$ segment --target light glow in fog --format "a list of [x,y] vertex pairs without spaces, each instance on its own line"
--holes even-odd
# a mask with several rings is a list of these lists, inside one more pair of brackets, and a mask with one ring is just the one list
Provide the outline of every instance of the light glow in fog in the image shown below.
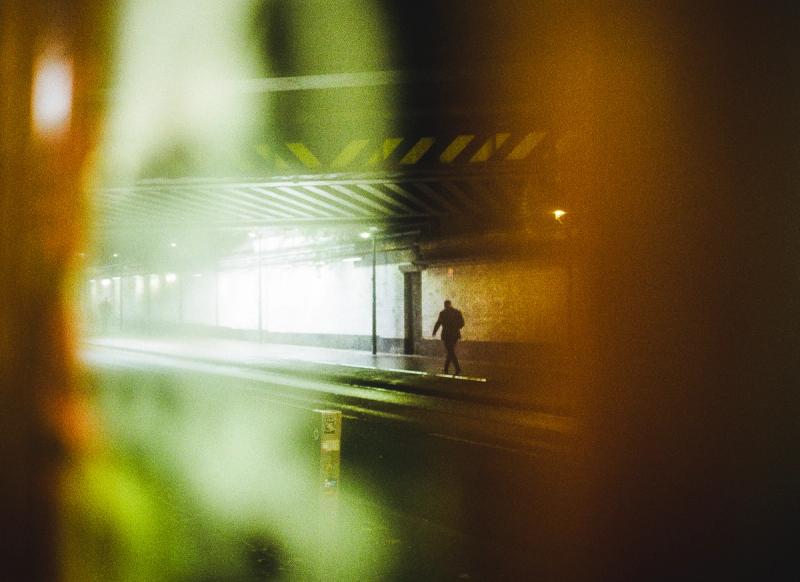
[[[259,0],[128,0],[120,3],[111,90],[100,165],[103,187],[126,187],[170,176],[194,180],[239,177],[244,170],[263,177],[276,168],[253,156],[258,145],[274,145],[271,92],[238,90],[239,82],[272,76],[270,47],[271,15],[283,14],[278,42],[288,42],[300,75],[340,68],[381,70],[387,54],[380,3],[374,1],[296,2],[287,13]],[[150,482],[139,478],[137,462],[160,467],[187,486],[180,494],[195,501],[206,522],[222,521],[232,531],[253,531],[279,541],[289,554],[310,562],[315,559],[312,525],[316,496],[301,495],[300,474],[308,466],[303,457],[309,449],[297,421],[259,397],[253,402],[249,383],[219,385],[217,377],[155,380],[143,372],[130,377],[132,400],[117,400],[113,378],[100,376],[98,411],[108,427],[106,458],[76,481],[77,519],[96,520],[118,535],[116,567],[131,579],[199,579],[195,565],[214,558],[194,551],[217,534],[181,529],[183,522],[157,511],[175,490],[152,491]],[[368,272],[341,264],[346,274],[336,286],[329,269],[304,265],[278,271],[264,262],[261,289],[252,254],[312,244],[315,234],[285,238],[258,232],[247,247],[247,269],[217,267],[216,250],[196,243],[209,234],[185,219],[155,242],[150,233],[121,229],[105,231],[107,249],[120,250],[113,269],[147,269],[144,293],[138,294],[140,280],[118,305],[125,310],[125,329],[160,333],[163,325],[186,324],[253,330],[262,319],[266,329],[306,330],[323,320],[322,332],[362,330],[368,324],[368,311],[360,308],[368,294]],[[365,557],[379,570],[392,564],[383,558],[384,549],[359,537],[367,520],[342,506],[341,528],[351,533],[336,558],[345,579],[366,579]],[[345,105],[357,111],[360,105],[335,93],[315,95],[297,116],[324,115]],[[377,139],[394,133],[371,113],[382,90],[364,91],[364,122],[359,128]],[[218,538],[213,548],[224,554],[224,568],[239,558]],[[73,579],[115,579],[102,569],[116,559],[103,555],[99,573]],[[208,193],[209,208],[227,203],[222,189]],[[319,127],[310,139],[329,136],[329,127]],[[255,169],[241,169],[235,159],[249,159]],[[325,294],[335,296],[335,309],[325,309]],[[127,446],[136,455],[114,457]],[[364,485],[349,481],[350,492]],[[342,317],[345,307],[358,315]],[[172,202],[177,208],[184,202],[178,196]],[[148,259],[137,264],[137,251]],[[156,393],[171,395],[162,403]],[[243,579],[233,573],[224,579]],[[297,573],[295,579],[312,579]]]
[[63,133],[68,127],[71,115],[73,96],[73,68],[70,60],[57,54],[49,53],[41,56],[36,65],[33,84],[33,116],[34,124],[40,133],[50,135]]

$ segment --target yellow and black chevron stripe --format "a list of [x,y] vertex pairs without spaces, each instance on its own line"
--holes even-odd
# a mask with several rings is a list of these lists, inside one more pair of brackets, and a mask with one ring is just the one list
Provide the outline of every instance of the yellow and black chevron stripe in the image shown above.
[[254,149],[260,166],[278,170],[302,170],[314,173],[375,169],[381,167],[403,167],[464,164],[509,163],[526,161],[547,146],[549,134],[543,131],[528,131],[519,133],[499,132],[487,135],[461,134],[445,138],[433,136],[407,137],[388,137],[378,144],[373,140],[360,138],[347,141],[334,154],[327,157],[317,154],[312,146],[299,142],[291,142],[274,146],[267,144],[258,144]]

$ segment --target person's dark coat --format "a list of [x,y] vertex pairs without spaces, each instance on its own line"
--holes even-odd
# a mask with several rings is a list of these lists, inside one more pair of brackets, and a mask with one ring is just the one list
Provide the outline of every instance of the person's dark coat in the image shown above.
[[438,318],[433,331],[434,337],[440,326],[442,329],[441,339],[445,341],[456,341],[461,337],[460,330],[464,325],[464,320],[462,314],[459,310],[452,307],[448,307],[441,311]]

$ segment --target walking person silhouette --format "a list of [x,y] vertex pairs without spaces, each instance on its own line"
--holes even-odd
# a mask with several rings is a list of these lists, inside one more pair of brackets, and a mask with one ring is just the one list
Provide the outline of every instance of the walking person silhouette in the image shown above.
[[458,340],[461,336],[460,331],[464,324],[464,319],[462,313],[457,309],[453,308],[450,300],[444,300],[444,309],[440,313],[433,330],[433,336],[435,336],[441,326],[442,332],[441,337],[446,349],[447,354],[444,366],[444,373],[448,375],[451,362],[454,366],[456,375],[461,374],[461,368],[455,352],[455,347]]

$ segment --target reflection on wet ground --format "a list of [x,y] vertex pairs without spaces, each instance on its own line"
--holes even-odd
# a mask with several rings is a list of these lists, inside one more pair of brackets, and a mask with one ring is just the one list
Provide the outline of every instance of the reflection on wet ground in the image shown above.
[[[313,412],[262,399],[240,382],[190,374],[172,375],[123,370],[86,373],[85,383],[96,428],[93,440],[74,461],[65,479],[66,501],[64,537],[66,580],[158,580],[345,579],[382,576],[391,561],[381,524],[387,522],[372,503],[368,509],[345,501],[331,505],[320,495],[318,461],[312,430]],[[350,495],[360,496],[364,493],[350,483]]]
[[[501,443],[530,441],[511,436],[534,428],[512,422],[522,411],[496,409],[489,405],[398,393],[389,412],[381,408],[390,394],[378,389],[375,403],[363,398],[357,407],[338,400],[345,389],[365,391],[335,375],[328,379],[261,372],[227,366],[197,366],[169,358],[94,351],[84,356],[87,367],[83,381],[90,421],[78,453],[65,477],[66,503],[63,538],[65,580],[365,580],[518,579],[546,566],[551,537],[544,525],[551,510],[545,500],[554,486],[551,478],[559,474],[533,450],[509,448]],[[336,496],[326,495],[321,473],[318,408],[342,409],[341,473]],[[489,437],[500,429],[506,436],[494,442]],[[548,432],[559,435],[562,422]]]

